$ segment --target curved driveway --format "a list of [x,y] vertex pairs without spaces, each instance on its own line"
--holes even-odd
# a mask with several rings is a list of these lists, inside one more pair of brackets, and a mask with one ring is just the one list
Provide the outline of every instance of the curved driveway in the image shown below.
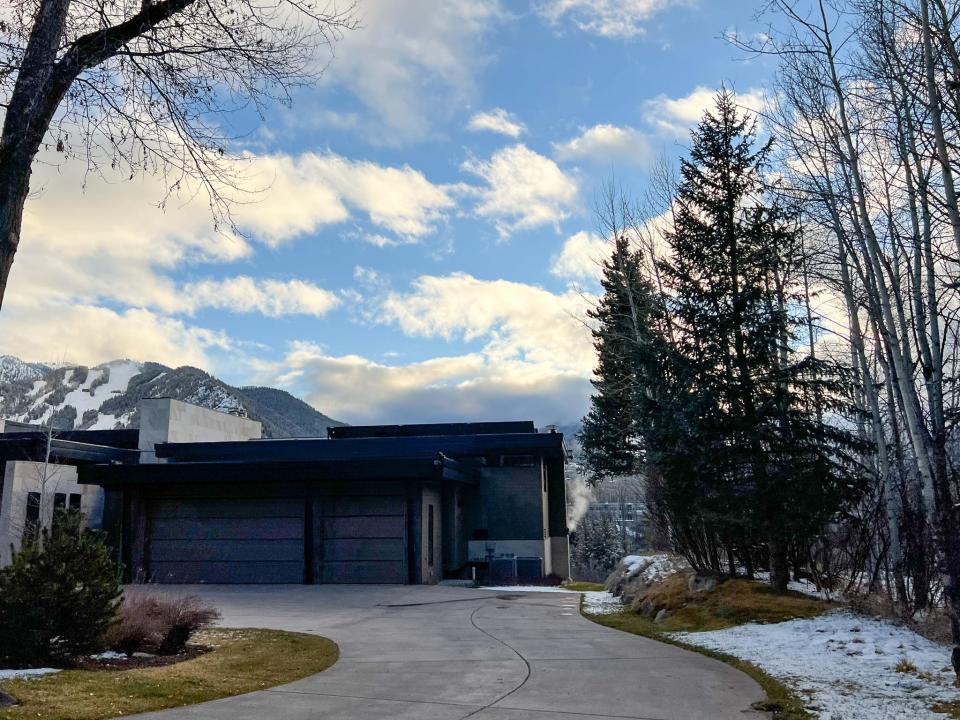
[[583,618],[578,611],[579,595],[571,593],[510,593],[437,586],[327,586],[202,586],[177,588],[177,592],[202,595],[222,610],[224,626],[273,628],[321,634],[335,640],[341,648],[341,659],[327,672],[269,690],[139,717],[157,720],[545,720],[595,720],[602,717],[638,720],[755,720],[769,716],[749,710],[751,703],[764,699],[763,691],[749,677],[720,662],[664,644],[599,626]]

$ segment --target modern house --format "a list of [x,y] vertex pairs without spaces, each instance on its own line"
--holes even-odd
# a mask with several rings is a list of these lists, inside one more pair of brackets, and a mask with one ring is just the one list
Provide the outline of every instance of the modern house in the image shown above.
[[[56,431],[48,436],[46,430],[33,425],[0,420],[0,566],[9,564],[12,550],[19,548],[24,537],[39,532],[41,527],[49,527],[58,508],[78,508],[88,520],[88,525],[99,528],[103,512],[104,492],[98,487],[78,483],[77,463],[113,458],[126,452],[126,461],[136,461],[138,436],[135,430],[68,432]],[[86,447],[105,448],[108,454],[92,456]]]
[[[567,456],[561,433],[538,433],[532,422],[474,423],[330,428],[327,438],[260,439],[260,423],[169,399],[148,399],[140,404],[140,430],[112,438],[76,431],[50,441],[50,461],[76,468],[78,484],[91,496],[91,520],[108,534],[131,580],[173,583],[429,583],[492,573],[499,581],[536,580],[548,575],[569,576],[563,465]],[[43,433],[0,434],[0,462],[36,462],[48,450]],[[29,502],[21,487],[0,510],[0,523]]]

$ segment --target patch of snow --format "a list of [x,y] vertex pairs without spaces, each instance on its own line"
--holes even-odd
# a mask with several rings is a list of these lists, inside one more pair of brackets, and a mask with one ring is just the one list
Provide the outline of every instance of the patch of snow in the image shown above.
[[34,669],[24,669],[8,670],[0,669],[0,680],[6,680],[28,678],[39,677],[60,672],[60,669],[48,668],[36,668]]
[[37,380],[43,377],[43,370],[41,366],[34,364],[25,362],[15,357],[3,354],[0,358],[0,382],[7,382],[31,380]]
[[623,558],[622,562],[626,570],[626,579],[631,580],[638,577],[647,585],[661,580],[680,571],[689,569],[688,564],[680,558],[664,553],[646,555],[630,555]]
[[559,593],[572,593],[576,592],[559,587],[547,586],[521,586],[483,586],[476,588],[482,590],[489,590],[501,592],[536,592]]
[[[70,405],[76,408],[78,422],[82,417],[85,411],[92,410],[99,410],[100,405],[106,400],[113,396],[114,391],[125,392],[131,379],[142,371],[142,364],[133,361],[126,360],[111,362],[91,369],[85,382],[77,387],[66,395],[63,405]],[[103,376],[107,368],[110,374],[108,382],[95,388],[92,395],[89,391],[92,384]]]
[[596,615],[614,614],[622,611],[624,608],[622,600],[618,597],[607,591],[587,591],[583,593],[583,601],[582,610],[586,613]]
[[[750,624],[718,631],[694,633],[674,633],[672,637],[690,644],[723,652],[751,662],[787,684],[808,701],[807,707],[819,720],[942,720],[943,716],[930,711],[931,705],[944,701],[960,701],[960,691],[953,685],[954,675],[950,666],[949,650],[905,628],[886,621],[867,618],[843,611],[818,617],[765,625]],[[916,671],[896,672],[895,667],[904,660]]]
[[[796,592],[823,600],[834,600],[838,598],[839,593],[834,593],[825,589],[819,590],[813,582],[809,580],[790,580],[788,583],[788,590]],[[765,582],[770,582],[770,572],[758,572],[754,574],[755,579]]]
[[128,656],[124,653],[113,651],[105,651],[91,656],[92,659],[99,660],[125,660]]

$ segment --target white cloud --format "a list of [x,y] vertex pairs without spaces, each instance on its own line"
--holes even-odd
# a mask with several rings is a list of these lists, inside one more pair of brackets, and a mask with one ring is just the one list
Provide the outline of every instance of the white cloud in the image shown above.
[[488,359],[500,362],[519,360],[558,372],[570,372],[586,377],[592,372],[595,360],[591,337],[584,320],[590,298],[574,291],[557,295],[537,286],[503,280],[482,280],[464,273],[456,273],[446,276],[422,276],[415,281],[410,293],[389,293],[382,304],[381,321],[396,324],[406,335],[484,341],[483,353]]
[[486,131],[504,135],[513,138],[517,138],[526,131],[526,126],[518,120],[512,114],[501,108],[496,108],[490,111],[475,114],[468,122],[467,129],[475,132]]
[[0,334],[3,338],[3,351],[25,359],[41,361],[64,360],[92,364],[127,357],[139,360],[150,360],[174,366],[188,364],[203,367],[211,367],[210,351],[223,351],[232,348],[231,340],[222,333],[185,324],[181,321],[138,308],[119,311],[93,305],[73,302],[31,306],[5,304],[0,317]]
[[569,16],[577,28],[585,32],[605,37],[618,38],[631,38],[645,34],[645,23],[658,13],[672,7],[693,5],[697,0],[543,0],[537,4],[538,13],[552,24],[557,24],[565,17]]
[[[492,363],[480,353],[434,358],[426,361],[395,365],[386,364],[355,355],[335,356],[310,343],[297,343],[281,363],[260,366],[258,382],[276,383],[294,390],[313,405],[334,417],[353,423],[393,423],[530,419],[542,424],[579,418],[585,413],[590,388],[588,379],[579,374],[553,372],[535,364],[520,362]],[[375,388],[376,392],[357,392],[357,388]]]
[[463,169],[476,175],[486,182],[486,186],[477,190],[480,200],[476,210],[478,215],[493,219],[500,234],[505,237],[518,230],[532,228],[551,223],[556,224],[567,217],[578,200],[578,182],[563,172],[554,161],[531,150],[521,143],[497,151],[489,161],[470,160],[463,164]]
[[487,60],[480,47],[484,37],[495,23],[506,16],[498,0],[403,0],[369,0],[360,6],[361,28],[346,34],[336,48],[336,57],[326,71],[325,81],[339,86],[356,96],[374,118],[373,123],[360,123],[366,139],[388,145],[396,145],[421,140],[429,135],[436,120],[449,118],[475,94],[475,72]]
[[[289,387],[325,412],[349,422],[423,422],[447,420],[529,418],[539,422],[567,421],[581,416],[586,408],[595,356],[590,334],[583,321],[591,298],[572,291],[556,294],[535,286],[503,280],[485,281],[460,272],[443,277],[425,276],[418,278],[407,293],[391,292],[382,286],[370,303],[377,309],[367,314],[373,321],[395,326],[406,335],[442,340],[480,343],[480,349],[403,364],[390,364],[355,355],[336,356],[312,343],[298,342],[281,362],[259,364],[257,381]],[[357,267],[357,278],[379,285],[380,277]],[[357,392],[358,388],[374,388],[376,392]]]
[[204,307],[222,309],[240,313],[259,313],[269,317],[297,314],[321,317],[340,304],[340,299],[333,293],[310,283],[299,280],[280,281],[272,280],[256,280],[245,275],[221,280],[206,280],[188,283],[182,290],[181,295],[184,299],[184,309],[191,312]]
[[560,254],[551,265],[551,273],[558,277],[572,279],[595,280],[601,276],[603,263],[612,253],[610,242],[597,234],[585,231],[581,231],[567,238]]
[[622,127],[609,124],[599,124],[584,130],[582,134],[567,141],[554,144],[555,157],[563,161],[583,159],[597,163],[623,163],[646,164],[652,156],[649,139],[642,133],[631,127]]
[[[161,210],[156,204],[167,192],[162,179],[147,175],[132,181],[119,177],[96,178],[84,184],[84,168],[78,163],[68,163],[59,168],[39,163],[34,174],[35,192],[26,203],[22,243],[12,272],[6,305],[35,306],[54,303],[107,301],[169,313],[192,312],[197,304],[171,276],[174,271],[187,267],[248,260],[255,253],[252,240],[226,230],[215,230],[208,206],[184,187],[182,197],[173,196]],[[338,155],[309,153],[299,156],[277,155],[243,157],[237,166],[245,190],[233,212],[236,223],[252,238],[274,247],[329,224],[342,223],[355,214],[363,214],[373,224],[396,238],[374,233],[383,244],[417,241],[434,230],[454,203],[451,189],[431,183],[419,172],[408,167],[387,167],[364,161],[352,161]],[[240,292],[229,302],[208,292],[209,305],[251,313],[260,309],[273,316],[284,311],[317,314],[331,305],[325,291],[300,281],[276,285],[253,278],[256,293],[240,303]],[[236,288],[243,279],[220,279],[220,290]],[[264,292],[280,293],[279,299],[268,301]]]
[[314,231],[319,225],[340,222],[350,217],[348,206],[365,213],[373,224],[408,240],[416,240],[434,231],[436,225],[455,204],[451,188],[433,184],[420,172],[408,166],[388,167],[368,161],[351,160],[336,154],[306,153],[298,156],[270,155],[253,158],[248,183],[266,187],[258,201],[238,208],[238,219],[261,239],[275,245],[302,234]]
[[[645,117],[650,124],[662,132],[679,137],[685,137],[693,127],[701,121],[706,111],[714,107],[718,89],[702,86],[698,86],[686,96],[675,98],[661,95],[646,102]],[[736,93],[737,102],[740,107],[755,114],[763,110],[767,105],[762,89],[751,89],[741,93]]]

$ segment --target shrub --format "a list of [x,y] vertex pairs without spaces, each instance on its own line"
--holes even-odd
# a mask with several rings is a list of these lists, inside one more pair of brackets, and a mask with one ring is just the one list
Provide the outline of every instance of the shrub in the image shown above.
[[82,529],[82,516],[76,509],[59,512],[52,529],[44,529],[38,538],[27,542],[13,557],[11,565],[0,570],[0,663],[16,666],[50,664],[61,664],[76,656],[103,649],[102,637],[115,615],[121,593],[117,568],[107,547],[97,535]]
[[172,598],[156,595],[134,595],[126,597],[118,613],[118,620],[107,632],[105,639],[106,645],[112,650],[130,655],[137,651],[165,655],[178,654],[184,650],[187,643],[194,633],[220,618],[219,612],[195,596]]

